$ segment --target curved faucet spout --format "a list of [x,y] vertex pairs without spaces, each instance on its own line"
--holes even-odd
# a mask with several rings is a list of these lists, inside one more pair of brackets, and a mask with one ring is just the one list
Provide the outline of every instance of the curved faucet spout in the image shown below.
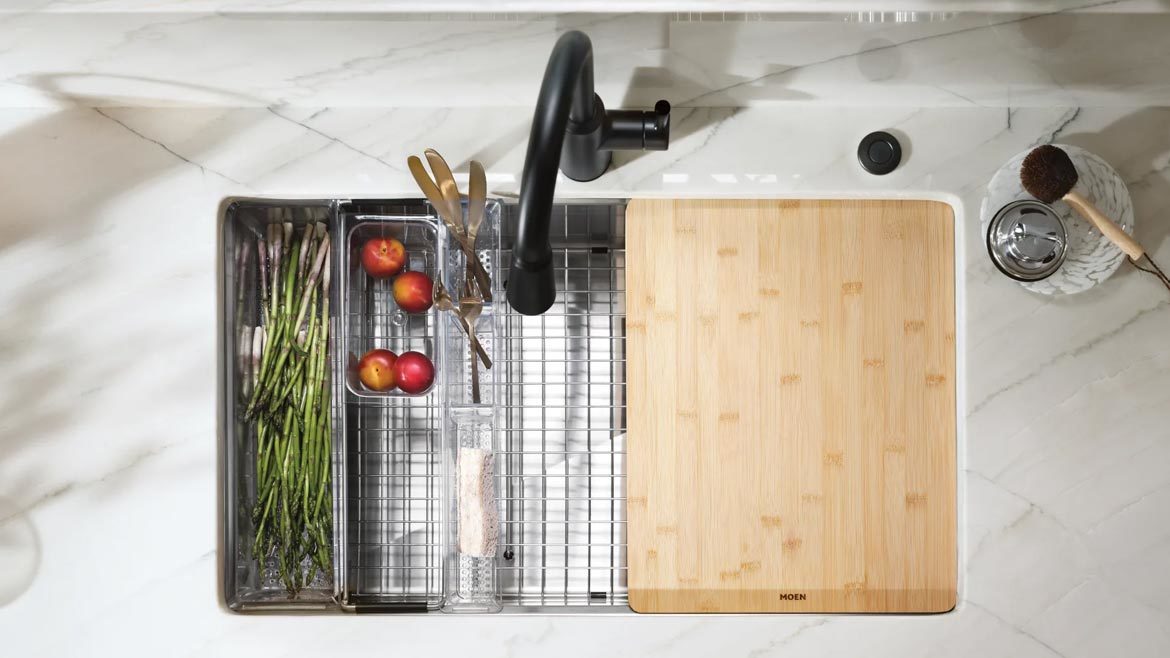
[[641,114],[624,111],[607,113],[600,98],[595,94],[591,42],[581,31],[568,31],[558,39],[548,61],[536,106],[521,181],[518,230],[507,286],[507,299],[514,309],[525,315],[541,315],[553,305],[556,296],[552,249],[549,240],[550,222],[558,168],[575,181],[590,181],[602,175],[609,166],[612,158],[611,148],[622,148],[635,143],[644,149],[666,150],[669,131],[669,104],[661,100],[650,118],[642,119]]

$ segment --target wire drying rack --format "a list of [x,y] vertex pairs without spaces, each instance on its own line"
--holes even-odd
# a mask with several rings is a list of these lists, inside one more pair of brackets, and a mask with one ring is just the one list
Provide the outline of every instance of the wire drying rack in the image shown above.
[[[625,453],[624,208],[614,204],[555,206],[552,235],[558,292],[556,304],[542,316],[529,317],[507,310],[500,363],[503,370],[499,487],[502,532],[499,586],[505,608],[624,607],[627,601],[625,486]],[[505,245],[516,218],[505,216]],[[502,262],[510,262],[510,253],[505,249]]]

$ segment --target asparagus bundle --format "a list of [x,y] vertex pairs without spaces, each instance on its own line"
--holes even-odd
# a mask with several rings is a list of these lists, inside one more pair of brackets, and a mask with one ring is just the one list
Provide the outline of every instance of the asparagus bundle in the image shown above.
[[310,224],[297,236],[290,224],[271,224],[267,240],[257,239],[263,326],[256,329],[253,338],[253,381],[245,418],[255,427],[257,495],[252,515],[256,532],[253,554],[260,562],[275,556],[280,578],[292,597],[320,571],[329,572],[332,527],[330,438],[331,431],[328,347],[330,265],[329,237],[322,224]]

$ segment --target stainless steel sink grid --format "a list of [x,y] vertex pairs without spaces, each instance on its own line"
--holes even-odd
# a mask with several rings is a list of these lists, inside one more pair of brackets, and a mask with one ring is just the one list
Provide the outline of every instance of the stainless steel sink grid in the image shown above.
[[[224,379],[224,601],[239,611],[346,610],[361,612],[430,612],[445,608],[461,581],[454,539],[453,457],[460,414],[469,413],[466,344],[450,318],[440,315],[398,316],[390,300],[389,283],[360,275],[356,263],[337,272],[333,348],[335,533],[332,593],[327,579],[290,601],[277,584],[263,585],[262,569],[247,553],[251,459],[249,433],[237,421],[234,355],[239,321],[257,314],[250,296],[237,310],[235,290],[256,278],[238,280],[231,265],[264,223],[298,217],[306,206],[328,220],[335,243],[334,263],[352,262],[350,230],[366,221],[434,216],[422,201],[345,201],[289,202],[246,200],[229,205],[224,217],[225,290]],[[501,531],[494,585],[504,612],[628,612],[626,543],[625,458],[624,203],[600,201],[555,205],[551,234],[558,275],[557,304],[542,316],[528,317],[512,312],[499,290],[495,314],[484,312],[482,337],[496,364],[484,395],[494,403],[497,486]],[[418,348],[436,355],[448,394],[417,397],[378,397],[347,381],[349,353],[358,356],[374,344],[399,351]],[[516,205],[504,205],[500,211],[500,259],[483,251],[489,272],[508,262],[518,217]],[[442,254],[407,245],[423,262],[411,268],[451,267]]]
[[[624,204],[598,202],[555,206],[551,233],[557,274],[557,303],[544,315],[528,317],[509,310],[505,313],[502,352],[498,357],[502,376],[498,489],[502,530],[498,580],[505,608],[599,608],[627,605],[625,420]],[[516,206],[507,206],[504,213],[502,262],[510,262],[509,246],[516,227]]]
[[392,601],[391,611],[437,609],[441,603],[443,555],[441,446],[439,433],[440,409],[436,403],[370,398],[347,400],[346,411],[350,428],[346,465],[348,483],[344,505],[345,539],[337,554],[338,565],[345,570],[340,596],[344,605],[373,610]]

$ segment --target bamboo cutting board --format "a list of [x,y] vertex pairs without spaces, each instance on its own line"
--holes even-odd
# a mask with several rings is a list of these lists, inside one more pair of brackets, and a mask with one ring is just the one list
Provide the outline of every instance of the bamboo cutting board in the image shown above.
[[956,603],[956,462],[954,216],[946,203],[917,201],[635,200],[627,207],[628,515],[629,601],[638,612],[943,612]]

